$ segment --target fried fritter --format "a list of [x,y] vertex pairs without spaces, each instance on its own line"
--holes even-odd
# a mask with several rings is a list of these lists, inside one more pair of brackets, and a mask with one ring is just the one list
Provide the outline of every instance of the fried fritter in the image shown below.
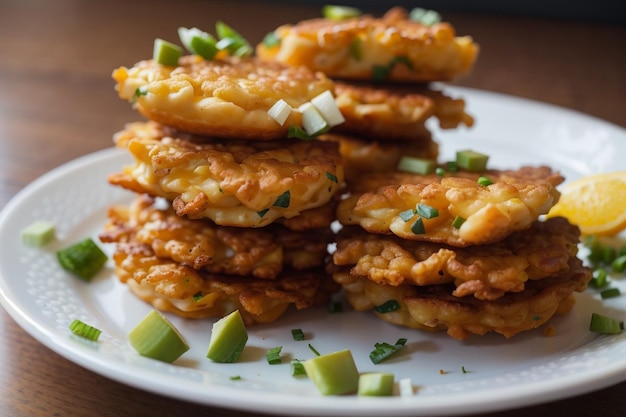
[[404,156],[436,160],[439,152],[438,143],[430,138],[430,135],[419,140],[409,141],[391,141],[385,140],[379,141],[369,140],[341,134],[332,133],[319,136],[321,140],[335,141],[339,143],[339,151],[343,161],[346,184],[359,183],[362,176],[377,172],[384,174],[396,170],[400,159]]
[[422,286],[406,285],[394,286],[377,284],[365,278],[343,273],[334,274],[335,281],[341,284],[352,307],[360,311],[370,310],[392,299],[399,303],[400,309],[386,313],[374,313],[385,321],[399,325],[422,330],[437,331],[445,330],[449,336],[461,340],[466,339],[472,335],[483,335],[489,332],[495,332],[509,338],[521,332],[536,328],[545,323],[556,314],[567,314],[575,303],[574,292],[583,292],[591,278],[591,272],[577,257],[570,257],[568,271],[543,279],[529,281],[522,292],[508,293],[496,300],[480,300],[472,296],[458,297],[453,296],[454,285],[448,284]]
[[132,241],[118,244],[113,257],[115,264],[115,272],[121,282],[126,283],[133,293],[159,310],[171,312],[184,317],[192,318],[221,317],[235,309],[239,309],[244,321],[248,325],[273,322],[285,313],[290,305],[294,305],[298,310],[327,302],[338,287],[323,271],[283,271],[274,281],[233,275],[207,273],[193,269],[189,266],[157,257],[149,246]]
[[316,73],[303,67],[289,67],[278,63],[264,62],[251,58],[245,59],[230,58],[206,60],[196,55],[188,55],[180,58],[178,67],[171,67],[158,64],[151,60],[141,61],[131,68],[121,67],[112,72],[120,98],[132,101],[139,112],[148,118],[190,133],[220,137],[252,140],[285,139],[290,125],[301,126],[302,113],[292,112],[282,127],[266,113],[280,98],[296,108],[323,92],[334,89],[333,82],[320,72]]
[[[122,172],[109,176],[109,182],[137,192],[163,197],[172,201],[178,215],[193,218],[209,218],[219,225],[243,227],[262,227],[282,218],[286,219],[293,218],[311,209],[316,209],[333,203],[333,195],[341,188],[344,178],[343,169],[337,143],[314,140],[307,141],[289,140],[274,142],[231,142],[223,143],[181,133],[152,122],[143,123],[138,122],[127,125],[126,129],[118,133],[115,138],[118,147],[127,149],[135,159],[135,164],[124,167]],[[319,227],[324,212],[310,214],[307,219],[293,221],[301,230],[308,225]],[[333,221],[330,217],[326,225]]]
[[355,226],[344,228],[338,233],[336,250],[333,255],[333,265],[343,273],[348,270],[351,275],[365,278],[382,285],[414,285],[421,286],[454,283],[455,289],[451,295],[458,297],[469,295],[481,300],[495,300],[510,292],[519,292],[524,290],[527,281],[541,279],[565,272],[569,269],[569,259],[576,256],[580,233],[578,228],[563,218],[554,218],[549,220],[535,222],[529,230],[512,234],[502,241],[493,244],[458,248],[427,242],[405,240],[392,235],[381,235],[368,233]]
[[303,270],[324,265],[328,254],[328,245],[333,239],[333,234],[330,228],[301,232],[295,232],[278,225],[271,225],[265,228],[237,228],[218,226],[207,220],[190,220],[176,215],[170,205],[161,200],[140,195],[129,205],[112,206],[108,211],[109,221],[100,237],[101,242],[114,243],[132,241],[149,246],[157,257],[170,260],[190,267],[196,270],[219,274],[228,274],[267,279],[274,279],[285,269]]
[[425,125],[426,120],[433,116],[439,119],[441,128],[455,128],[462,124],[473,126],[473,118],[465,112],[465,100],[452,98],[439,91],[424,89],[413,92],[405,92],[393,91],[386,88],[337,82],[335,86],[336,102],[346,121],[335,127],[332,132],[344,133],[372,140],[383,141],[409,141],[430,140],[431,134]]
[[[387,234],[392,233],[404,239],[443,243],[459,247],[497,242],[514,232],[527,229],[542,215],[547,213],[558,200],[560,194],[550,182],[513,180],[509,182],[494,177],[492,185],[484,186],[472,179],[458,175],[441,178],[436,175],[420,176],[413,175],[414,181],[398,185],[387,185],[368,192],[351,194],[340,202],[337,211],[338,221],[344,225],[359,225],[371,233]],[[419,204],[438,210],[437,215],[429,218],[416,212]],[[465,220],[459,227],[453,227],[452,223],[457,216]],[[376,178],[382,178],[384,174],[377,174]]]
[[428,26],[409,19],[407,10],[395,6],[380,18],[367,15],[339,21],[321,18],[306,20],[293,25],[287,24],[279,27],[273,32],[281,42],[270,45],[262,43],[257,46],[256,53],[263,60],[280,62],[295,66],[305,66],[316,71],[321,71],[333,78],[383,81],[424,82],[450,80],[466,74],[471,70],[478,55],[479,47],[470,36],[457,36],[452,24],[444,22]]

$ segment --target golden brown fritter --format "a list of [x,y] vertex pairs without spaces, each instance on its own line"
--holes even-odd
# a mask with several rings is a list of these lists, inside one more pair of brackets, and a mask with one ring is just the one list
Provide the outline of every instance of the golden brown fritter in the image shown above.
[[285,269],[303,270],[324,265],[328,254],[327,246],[334,239],[330,228],[301,232],[295,232],[278,225],[271,225],[265,228],[253,229],[245,229],[219,226],[208,220],[190,220],[177,215],[167,202],[142,195],[136,198],[130,205],[121,205],[110,207],[108,215],[109,221],[99,239],[107,243],[116,243],[132,241],[149,246],[157,257],[188,266],[196,270],[219,274],[228,274],[267,279],[274,279]]
[[394,286],[377,284],[365,278],[353,276],[348,273],[336,273],[333,278],[342,285],[349,303],[357,310],[362,311],[370,310],[391,300],[396,300],[401,308],[387,313],[374,313],[379,317],[386,321],[402,326],[429,331],[446,331],[449,336],[461,340],[466,339],[473,334],[478,335],[494,332],[509,338],[521,332],[536,328],[545,323],[556,314],[567,314],[571,309],[575,301],[573,294],[584,290],[591,278],[591,272],[577,257],[570,257],[568,271],[547,278],[529,281],[522,292],[508,293],[496,300],[480,300],[472,296],[456,297],[452,294],[455,287],[451,284],[420,286],[406,285]]
[[431,139],[430,135],[419,140],[410,141],[368,140],[342,134],[331,133],[322,135],[319,139],[338,142],[344,168],[344,176],[347,184],[360,183],[362,177],[377,173],[385,174],[396,170],[399,162],[403,156],[436,160],[439,152],[439,147],[437,142]]
[[[122,172],[109,176],[109,182],[137,192],[163,197],[172,201],[178,215],[193,218],[209,218],[219,225],[243,227],[262,227],[281,219],[293,218],[309,210],[319,208],[333,202],[333,196],[341,187],[344,179],[343,169],[337,143],[314,140],[307,141],[289,140],[274,142],[221,142],[183,134],[153,122],[141,123],[128,124],[126,129],[116,135],[117,146],[128,150],[135,159],[135,163],[124,167]],[[319,227],[319,214],[311,214],[307,221],[293,220],[301,229],[309,224]]]
[[[379,183],[399,183],[393,179],[394,175],[374,174],[375,180],[364,178],[354,187],[362,190],[364,183],[371,186],[374,191],[354,192],[340,202],[337,211],[338,221],[344,225],[359,225],[371,233],[387,234],[392,233],[404,239],[443,243],[459,247],[497,242],[514,232],[527,229],[542,215],[547,213],[558,200],[560,194],[552,183],[551,170],[538,169],[551,176],[544,182],[533,177],[536,173],[531,169],[524,169],[524,174],[520,173],[518,177],[503,174],[498,178],[498,171],[491,171],[493,184],[486,186],[479,184],[472,176],[478,177],[481,173],[451,174],[442,178],[436,175],[421,176],[414,174],[407,175],[397,174],[397,178],[409,180],[401,185],[386,185],[376,188]],[[419,204],[438,210],[437,215],[430,218],[416,213]],[[460,227],[453,227],[452,223],[457,216],[465,220]],[[418,223],[423,223],[424,230],[419,230]]]
[[112,72],[120,98],[132,101],[139,112],[147,118],[187,132],[218,137],[253,140],[281,139],[286,137],[290,125],[302,126],[302,114],[294,111],[282,126],[266,113],[278,100],[283,99],[295,109],[326,90],[333,92],[333,82],[320,72],[316,73],[303,67],[289,67],[278,63],[262,62],[253,58],[246,59],[230,58],[206,60],[196,55],[181,56],[178,67],[163,66],[151,60],[140,61],[131,68],[121,67]]
[[278,27],[273,33],[280,39],[280,43],[269,46],[262,43],[257,46],[256,53],[262,60],[279,62],[294,66],[305,66],[316,71],[322,71],[332,78],[384,81],[419,82],[450,80],[466,74],[471,70],[478,55],[479,48],[470,36],[457,36],[453,26],[445,22],[427,26],[409,19],[407,10],[395,6],[380,18],[367,15],[339,21],[321,18],[302,21],[294,25],[288,24]]
[[554,218],[547,221],[535,222],[529,230],[512,234],[502,241],[489,245],[473,246],[458,248],[427,242],[411,241],[388,235],[370,234],[355,226],[344,228],[338,233],[336,250],[333,255],[333,264],[342,274],[348,271],[353,276],[366,278],[378,284],[395,286],[404,285],[425,286],[452,283],[456,286],[451,295],[458,297],[471,295],[480,300],[495,300],[510,292],[520,292],[525,289],[527,281],[541,279],[565,272],[569,269],[569,259],[576,256],[580,230],[562,218]]
[[425,88],[418,90],[410,89],[403,91],[369,85],[337,82],[335,86],[336,102],[346,121],[335,127],[332,131],[379,141],[411,141],[430,140],[431,134],[425,125],[426,120],[434,116],[439,120],[440,128],[455,128],[462,124],[473,126],[473,118],[465,112],[465,100],[452,98],[439,91]]

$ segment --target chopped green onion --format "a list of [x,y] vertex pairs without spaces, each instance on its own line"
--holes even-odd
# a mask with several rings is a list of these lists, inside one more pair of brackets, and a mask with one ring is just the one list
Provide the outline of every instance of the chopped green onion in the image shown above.
[[159,38],[154,41],[153,55],[153,59],[156,63],[167,66],[178,66],[178,61],[181,56],[183,51],[181,47],[172,43]]
[[295,341],[301,341],[305,340],[305,335],[301,328],[291,329],[292,336]]
[[378,364],[385,360],[395,353],[400,349],[405,346],[407,339],[401,337],[394,345],[384,342],[375,344],[375,348],[369,355],[370,359],[374,364]]
[[399,213],[398,215],[404,222],[408,222],[410,220],[415,216],[416,212],[417,211],[413,209],[409,209]]
[[619,288],[612,288],[601,291],[600,294],[602,299],[617,297],[621,295]]
[[338,180],[337,176],[327,171],[326,170],[325,174],[327,178],[331,181],[335,183],[338,183]]
[[613,262],[611,264],[611,268],[612,268],[614,272],[620,273],[625,271],[626,269],[626,255],[620,255],[619,257],[615,258]]
[[306,371],[301,361],[297,359],[294,359],[290,361],[290,365],[291,375],[294,376],[299,376],[306,375]]
[[74,334],[81,337],[88,339],[92,341],[97,341],[102,331],[98,329],[77,319],[76,319],[70,324],[69,328],[72,332]]
[[309,349],[317,356],[320,356],[320,353],[310,344],[308,344]]
[[480,176],[477,181],[480,185],[485,186],[485,187],[493,184],[493,183],[489,178],[484,176]]
[[616,334],[622,332],[624,329],[624,322],[621,320],[606,316],[595,313],[592,314],[589,330],[593,332],[607,334]]
[[462,373],[465,374],[469,372],[466,370],[464,366],[461,366]]
[[608,274],[605,268],[596,268],[592,273],[592,278],[590,284],[596,288],[601,288],[607,285],[608,283]]
[[457,164],[456,161],[450,161],[446,162],[446,171],[455,173],[458,172],[459,169]]
[[441,167],[437,167],[435,170],[435,174],[441,177],[444,177],[446,173],[446,171],[445,169]]
[[375,307],[374,308],[375,311],[379,313],[388,313],[400,309],[400,305],[398,301],[396,300],[389,300],[384,303]]
[[279,347],[272,348],[267,351],[266,355],[267,361],[270,365],[279,364],[281,363],[281,359],[280,355],[282,348],[282,346],[277,346]]
[[283,99],[279,99],[266,113],[280,125],[282,126],[285,122],[293,110],[291,106]]
[[265,214],[267,214],[267,212],[271,209],[268,208],[261,210],[256,213],[258,214],[260,218],[264,217]]
[[454,220],[453,218],[452,227],[458,229],[459,229],[466,220],[463,217],[459,216],[455,216]]
[[355,37],[351,43],[349,47],[349,53],[352,58],[357,61],[361,61],[362,59],[362,42],[361,38],[357,37]]
[[77,276],[86,281],[90,281],[104,265],[108,259],[107,255],[103,252],[91,238],[89,238],[57,251],[57,257],[62,267]]
[[280,207],[285,208],[289,207],[290,201],[290,192],[291,191],[287,190],[277,198],[273,205],[275,207]]
[[216,44],[216,40],[209,34],[195,27],[191,28],[179,27],[178,30],[179,37],[184,47],[193,54],[198,55],[207,60],[210,60],[214,58],[218,51]]
[[372,77],[374,81],[383,81],[387,79],[390,73],[397,64],[401,63],[406,65],[409,69],[413,69],[413,65],[407,56],[399,56],[391,59],[387,66],[375,65],[372,68]]
[[303,140],[310,140],[314,138],[315,137],[310,135],[301,128],[293,125],[289,127],[287,137],[290,138],[295,138]]
[[29,246],[36,247],[40,247],[52,241],[55,236],[55,224],[51,222],[42,220],[38,220],[25,227],[21,232],[22,242]]
[[338,313],[343,311],[343,307],[340,301],[330,301],[328,305],[328,312],[332,314],[333,313]]
[[199,301],[203,298],[203,296],[202,292],[199,292],[193,295],[194,301],[198,302]]
[[415,234],[424,234],[426,233],[424,224],[422,219],[420,216],[411,227],[411,231]]
[[241,376],[239,375],[233,375],[235,376],[231,376],[230,379],[231,380],[235,381],[236,380],[241,380]]
[[355,7],[346,6],[338,5],[325,5],[322,9],[322,14],[325,18],[337,21],[343,20],[360,16],[362,14],[361,10]]
[[617,256],[617,251],[614,247],[610,246],[603,246],[601,252],[601,256],[602,262],[608,265],[612,263],[615,259]]
[[431,26],[442,21],[441,16],[437,11],[425,9],[423,8],[415,7],[410,11],[409,15],[409,19],[413,21],[418,22],[426,26]]
[[310,137],[314,137],[327,131],[330,126],[329,124],[322,114],[312,102],[306,102],[297,109],[302,113],[302,128]]
[[219,49],[227,50],[232,55],[239,57],[244,57],[250,55],[253,51],[253,49],[249,42],[240,34],[228,25],[221,21],[217,21],[216,24],[216,32],[219,40],[216,45]]
[[436,164],[435,160],[429,159],[419,158],[407,156],[402,156],[396,168],[400,171],[410,172],[422,175],[426,175],[435,172]]
[[489,157],[487,155],[471,150],[456,151],[456,163],[459,167],[467,170],[476,172],[481,171],[485,171]]
[[281,43],[281,38],[273,31],[266,34],[263,39],[263,45],[267,48],[272,48],[280,45]]
[[336,126],[345,122],[345,118],[339,108],[331,91],[326,90],[309,100],[322,116],[329,128],[330,127]]
[[417,214],[426,219],[429,219],[436,218],[440,215],[437,209],[428,205],[419,203],[418,205],[417,203]]

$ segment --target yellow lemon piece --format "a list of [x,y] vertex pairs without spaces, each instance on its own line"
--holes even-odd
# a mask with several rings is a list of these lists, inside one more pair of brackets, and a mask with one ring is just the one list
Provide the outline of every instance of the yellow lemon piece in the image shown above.
[[548,213],[548,217],[554,217],[561,216],[566,218],[572,223],[578,225],[583,235],[592,235],[613,236],[626,229],[626,171],[620,171],[586,176],[565,185],[561,190],[561,196],[558,202]]

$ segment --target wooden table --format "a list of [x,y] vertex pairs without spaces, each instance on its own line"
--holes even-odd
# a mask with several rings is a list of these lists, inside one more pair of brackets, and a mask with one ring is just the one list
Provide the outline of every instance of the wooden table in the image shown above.
[[[235,26],[249,39],[257,41],[267,32],[282,23],[319,15],[319,6],[288,7],[272,3],[196,0],[176,1],[154,0],[89,2],[78,0],[39,1],[33,0],[1,0],[0,5],[0,209],[25,185],[51,169],[84,154],[112,146],[111,135],[125,123],[137,118],[136,113],[116,96],[110,76],[112,69],[120,65],[131,65],[139,59],[150,55],[154,37],[176,39],[177,26],[212,27],[215,20],[220,19]],[[459,34],[472,34],[481,45],[481,55],[474,72],[457,84],[530,98],[585,112],[626,127],[626,27],[592,23],[449,13],[444,16],[455,25]],[[192,404],[147,393],[112,381],[82,368],[50,351],[18,327],[4,310],[0,308],[0,414],[4,416],[245,416],[250,414]],[[596,392],[557,402],[497,413],[502,416],[571,415],[623,416],[626,409],[626,382]]]

